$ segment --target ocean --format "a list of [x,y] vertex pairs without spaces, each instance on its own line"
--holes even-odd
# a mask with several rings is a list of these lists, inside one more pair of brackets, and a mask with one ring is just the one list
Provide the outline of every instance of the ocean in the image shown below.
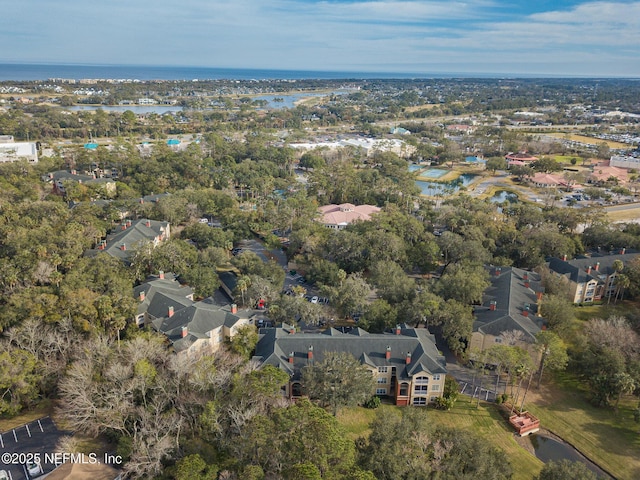
[[219,68],[161,66],[103,65],[29,64],[0,64],[0,81],[42,81],[50,79],[71,79],[75,80],[86,79],[151,80],[204,80],[227,79],[250,80],[285,79],[362,79],[421,78],[446,78],[454,76],[468,76],[470,75],[438,74],[431,75],[404,73],[355,72],[317,71]]

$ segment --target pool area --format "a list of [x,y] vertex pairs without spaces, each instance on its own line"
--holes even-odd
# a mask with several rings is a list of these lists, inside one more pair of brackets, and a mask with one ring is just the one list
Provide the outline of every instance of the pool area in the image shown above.
[[447,170],[438,169],[430,168],[425,170],[419,175],[422,177],[436,179],[438,179],[451,172]]
[[483,159],[475,156],[469,156],[465,157],[465,162],[470,163],[485,163],[487,162]]

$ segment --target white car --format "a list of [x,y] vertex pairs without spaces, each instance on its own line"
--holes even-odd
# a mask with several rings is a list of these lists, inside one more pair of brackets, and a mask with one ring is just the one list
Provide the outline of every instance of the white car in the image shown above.
[[0,470],[0,480],[9,480],[9,478],[8,474],[6,470]]
[[319,300],[319,297],[317,296],[313,296],[310,301],[312,303],[317,304]]
[[26,464],[26,469],[30,478],[34,478],[38,477],[44,473],[40,463],[39,461],[31,461]]

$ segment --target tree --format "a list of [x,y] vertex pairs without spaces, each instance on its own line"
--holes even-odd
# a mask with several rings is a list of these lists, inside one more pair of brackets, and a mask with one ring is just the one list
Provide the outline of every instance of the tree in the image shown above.
[[551,294],[553,295],[543,295],[541,307],[541,315],[547,320],[549,328],[562,336],[567,333],[574,319],[573,306],[570,301],[563,296]]
[[489,157],[486,162],[486,169],[491,171],[493,175],[498,170],[506,170],[508,166],[505,157]]
[[375,382],[371,370],[364,366],[349,353],[341,352],[326,352],[322,361],[308,366],[303,369],[302,380],[304,390],[312,400],[316,400],[324,407],[330,407],[335,417],[340,407],[360,404],[370,397],[375,386]]
[[467,346],[472,333],[473,321],[473,316],[471,306],[463,304],[453,299],[450,299],[445,302],[441,303],[435,314],[436,321],[441,325],[443,336],[447,342],[447,344],[454,354],[461,354]]
[[598,476],[583,463],[579,461],[573,462],[565,460],[547,462],[540,473],[536,478],[536,480],[597,480]]
[[499,480],[511,479],[512,469],[507,457],[501,450],[490,446],[471,432],[463,432],[451,429],[435,429],[429,419],[425,410],[415,408],[398,411],[389,411],[379,412],[370,427],[372,431],[367,439],[362,438],[357,441],[358,455],[358,462],[361,467],[371,471],[380,480],[413,479],[429,479],[434,478],[450,480],[462,479]]
[[538,377],[537,386],[539,387],[541,382],[544,369],[547,368],[553,371],[561,371],[565,369],[568,362],[567,348],[561,338],[555,332],[543,330],[536,334],[536,346],[540,354],[540,361],[538,367]]
[[247,360],[249,360],[254,351],[259,338],[256,329],[254,325],[244,325],[239,328],[234,336],[228,340],[228,344],[231,351],[239,355]]
[[473,267],[456,265],[438,280],[435,290],[439,295],[448,300],[451,299],[467,305],[474,303],[480,303],[484,292],[489,286],[488,275],[484,268],[479,266]]
[[38,392],[37,383],[40,378],[36,372],[37,362],[34,355],[24,350],[16,348],[11,348],[6,351],[0,351],[0,415],[12,416],[20,412],[22,408],[31,404],[37,397]]

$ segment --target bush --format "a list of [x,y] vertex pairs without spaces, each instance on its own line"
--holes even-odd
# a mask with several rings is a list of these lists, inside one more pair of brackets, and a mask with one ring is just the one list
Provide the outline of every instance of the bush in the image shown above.
[[370,409],[374,409],[378,408],[381,404],[381,399],[377,396],[372,396],[371,398],[364,402],[363,406],[366,408]]

